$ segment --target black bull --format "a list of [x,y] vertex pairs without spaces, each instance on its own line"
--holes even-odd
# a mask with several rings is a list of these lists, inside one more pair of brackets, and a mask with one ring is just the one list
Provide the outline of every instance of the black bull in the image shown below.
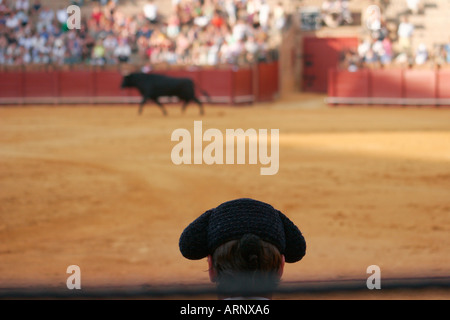
[[[184,112],[189,102],[192,101],[196,102],[200,108],[200,114],[204,114],[204,110],[202,104],[195,94],[195,89],[194,82],[188,78],[176,78],[157,74],[135,73],[131,73],[131,74],[124,76],[121,88],[130,88],[132,87],[138,89],[142,96],[142,100],[139,107],[139,114],[141,114],[145,103],[149,99],[154,101],[161,109],[164,115],[168,115],[163,105],[160,103],[159,98],[165,96],[175,96],[184,102],[182,106],[182,111]],[[202,91],[203,94],[209,97],[206,92]]]

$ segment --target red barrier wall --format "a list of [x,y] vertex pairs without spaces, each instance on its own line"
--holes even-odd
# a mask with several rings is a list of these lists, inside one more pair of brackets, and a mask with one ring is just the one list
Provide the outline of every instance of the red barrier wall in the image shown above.
[[437,82],[438,80],[437,89],[437,97],[441,99],[450,99],[450,69],[445,69],[447,70],[440,70],[438,73]]
[[279,92],[278,65],[278,63],[260,63],[257,68],[258,76],[258,94],[257,101],[271,101],[274,99],[274,95]]
[[357,50],[358,44],[358,37],[328,37],[324,38],[314,37],[303,37],[303,59],[302,90],[308,92],[327,92],[328,82],[328,70],[331,68],[336,68],[339,63],[341,53],[348,49]]
[[381,104],[420,105],[450,105],[450,70],[412,69],[380,69],[374,70],[370,69],[353,72],[343,71],[332,69],[329,72],[328,102],[334,104]]
[[[135,89],[121,89],[122,75],[116,71],[96,70],[98,71],[58,71],[0,72],[0,104],[23,103],[39,103],[43,102],[62,103],[128,103],[140,101],[140,93]],[[169,76],[190,78],[195,82],[198,96],[203,97],[201,90],[206,91],[211,98],[209,102],[216,103],[238,103],[273,100],[279,90],[278,81],[278,63],[266,63],[252,69],[248,68],[217,69],[175,70],[163,70],[157,72]],[[255,89],[255,79],[257,80]]]
[[227,103],[232,103],[234,94],[233,75],[231,71],[227,69],[223,70],[218,70],[215,69],[211,70],[204,70],[200,71],[201,82],[197,86],[206,91],[211,97],[216,97],[217,101]]
[[72,72],[58,72],[58,81],[59,97],[93,97],[95,92],[94,83],[94,76],[92,72],[88,71],[76,71]]
[[404,97],[411,99],[431,99],[436,97],[436,77],[437,75],[435,71],[429,70],[413,70],[404,70]]
[[24,95],[24,78],[22,72],[16,72],[12,73],[4,73],[0,75],[0,98],[8,98],[17,97],[22,98]]
[[33,97],[52,97],[57,96],[57,73],[39,72],[25,72],[23,81],[24,81],[24,97],[28,98]]
[[253,101],[255,96],[253,89],[253,73],[251,69],[240,69],[233,73],[234,89],[234,103],[249,102]]
[[382,98],[402,98],[403,94],[402,82],[403,80],[403,73],[401,69],[394,69],[390,70],[370,70],[369,74],[371,78],[370,80],[371,92],[371,97]]
[[98,71],[93,74],[94,80],[95,96],[100,97],[122,97],[130,95],[128,90],[121,90],[120,88],[122,81],[122,75],[116,72],[110,71]]
[[367,70],[361,70],[361,71],[349,73],[336,73],[334,82],[340,84],[335,87],[335,91],[334,91],[337,96],[365,97],[369,97],[369,89],[368,74]]

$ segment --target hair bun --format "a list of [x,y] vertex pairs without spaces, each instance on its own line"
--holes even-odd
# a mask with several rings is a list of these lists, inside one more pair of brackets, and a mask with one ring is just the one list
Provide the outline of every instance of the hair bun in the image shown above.
[[242,258],[246,261],[248,265],[250,270],[254,270],[258,268],[262,249],[261,244],[261,238],[253,234],[246,234],[239,240],[239,247]]

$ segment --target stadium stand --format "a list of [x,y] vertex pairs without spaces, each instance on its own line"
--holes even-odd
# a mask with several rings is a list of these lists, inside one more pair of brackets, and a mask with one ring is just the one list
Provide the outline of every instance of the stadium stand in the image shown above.
[[[0,68],[4,70],[68,69],[94,67],[111,70],[128,70],[140,68],[145,71],[153,69],[168,69],[180,66],[225,67],[235,66],[251,68],[252,64],[277,62],[279,70],[277,87],[282,94],[291,91],[327,92],[329,68],[337,68],[351,72],[365,68],[411,67],[420,68],[448,67],[450,60],[450,29],[446,20],[450,10],[450,3],[445,0],[420,0],[420,9],[416,11],[409,8],[412,0],[378,0],[346,1],[304,0],[290,1],[267,0],[273,16],[270,27],[262,30],[252,5],[260,1],[250,1],[241,7],[241,12],[245,12],[246,22],[241,26],[223,31],[218,27],[202,27],[207,19],[217,18],[216,23],[222,23],[219,17],[214,17],[208,1],[204,1],[204,6],[192,6],[201,1],[170,1],[154,0],[159,18],[158,23],[143,27],[139,26],[146,21],[144,8],[150,2],[146,0],[123,1],[119,0],[104,1],[76,0],[65,2],[81,4],[85,27],[78,35],[64,30],[53,37],[46,31],[41,32],[48,41],[39,47],[43,50],[28,50],[23,47],[39,44],[42,34],[24,35],[24,30],[5,25],[15,22],[7,16],[4,7],[15,7],[10,0],[2,0],[2,18],[0,22]],[[346,8],[341,20],[327,20],[325,10],[337,3],[344,3]],[[64,8],[59,0],[35,0],[55,12]],[[368,9],[374,5],[380,7],[380,16],[369,24],[372,30],[368,29]],[[108,5],[117,3],[112,28],[103,22],[110,11]],[[29,13],[32,27],[42,28],[42,20],[37,13]],[[405,51],[405,41],[399,37],[399,33],[408,34],[413,28],[413,33]],[[245,28],[250,28],[252,37],[246,36],[241,42],[236,40]],[[188,13],[189,27],[181,31],[183,22],[176,22]],[[281,12],[282,28],[278,27],[274,12]],[[231,19],[226,7],[220,9],[226,19]],[[409,18],[410,25],[400,26],[404,16]],[[179,3],[181,12],[175,15],[174,3]],[[33,6],[34,1],[22,0]],[[98,5],[103,14],[97,12]],[[197,35],[192,36],[194,28]]]
[[[117,73],[139,70],[146,72],[154,69],[164,73],[174,66],[191,69],[177,72],[195,79],[203,87],[211,83],[200,79],[222,79],[212,74],[224,72],[229,75],[228,96],[213,96],[213,101],[226,101],[231,103],[259,101],[273,98],[279,91],[276,46],[274,39],[280,39],[279,35],[287,21],[284,9],[280,4],[273,2],[275,12],[280,12],[279,18],[265,28],[259,23],[248,18],[257,15],[250,13],[248,8],[242,6],[238,14],[244,13],[241,23],[239,17],[226,28],[226,24],[205,26],[204,22],[216,17],[218,23],[226,17],[207,16],[207,12],[212,15],[215,7],[222,16],[225,9],[219,5],[207,7],[210,1],[200,6],[200,2],[181,1],[179,10],[190,10],[187,15],[186,30],[178,30],[172,35],[169,21],[175,12],[169,1],[154,1],[158,8],[158,22],[149,21],[145,18],[147,1],[71,1],[82,6],[82,26],[80,30],[68,30],[64,19],[57,21],[60,12],[63,16],[66,7],[59,1],[46,0],[37,1],[41,9],[34,11],[29,0],[24,0],[28,5],[28,9],[17,8],[17,3],[5,0],[2,11],[4,20],[0,34],[0,66],[7,72],[1,76],[5,88],[12,86],[18,90],[5,90],[0,94],[2,103],[71,102],[135,101],[136,96],[127,92],[99,89],[103,82],[96,80],[106,71],[117,71],[107,82],[118,89],[120,78]],[[43,71],[48,71],[44,77],[49,78],[45,90],[37,90],[33,79],[39,79],[38,74]],[[65,87],[66,79],[73,77],[80,80],[76,91]],[[227,70],[191,70],[199,66],[220,67]],[[187,46],[183,48],[179,43],[183,36]],[[183,11],[176,16],[180,19],[187,13]],[[84,89],[86,83],[92,84],[92,89]],[[18,14],[29,20],[19,19]],[[221,51],[210,52],[220,47]],[[100,95],[106,91],[109,96]],[[184,27],[182,21],[178,27]],[[210,88],[214,95],[214,88]]]

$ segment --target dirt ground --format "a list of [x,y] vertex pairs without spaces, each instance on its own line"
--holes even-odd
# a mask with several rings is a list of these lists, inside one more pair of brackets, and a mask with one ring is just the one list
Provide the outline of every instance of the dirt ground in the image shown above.
[[[250,197],[267,202],[283,212],[299,226],[307,241],[307,255],[298,263],[286,265],[283,281],[338,279],[367,279],[367,266],[379,265],[382,277],[450,276],[450,108],[417,107],[329,107],[324,104],[323,96],[297,95],[279,102],[246,106],[206,106],[206,115],[200,118],[196,105],[191,105],[183,116],[178,105],[168,106],[169,116],[164,117],[156,107],[148,105],[141,116],[137,116],[137,106],[13,106],[0,108],[0,287],[66,286],[68,265],[80,265],[83,286],[208,283],[207,260],[190,261],[183,258],[178,249],[178,239],[184,228],[203,212],[225,201],[241,197]],[[278,175],[260,176],[261,165],[173,165],[170,152],[177,142],[171,142],[171,133],[178,128],[185,128],[192,132],[195,120],[203,120],[203,129],[216,128],[225,133],[225,129],[280,129],[280,161]],[[383,297],[406,298],[414,297],[450,298],[448,292],[402,293]],[[373,294],[351,297],[373,298]]]

